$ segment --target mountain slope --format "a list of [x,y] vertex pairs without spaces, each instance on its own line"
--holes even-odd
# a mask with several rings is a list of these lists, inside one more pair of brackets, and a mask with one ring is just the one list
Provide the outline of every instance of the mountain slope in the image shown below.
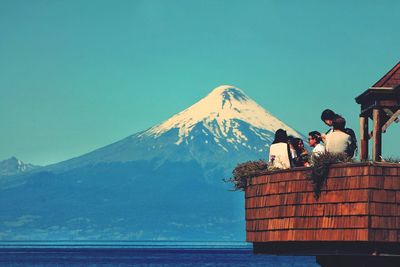
[[167,120],[145,131],[134,134],[124,139],[81,156],[0,181],[0,239],[38,239],[146,240],[244,240],[245,229],[244,220],[244,201],[242,192],[229,192],[231,186],[223,182],[221,178],[227,178],[235,165],[239,162],[267,157],[269,147],[273,139],[275,130],[285,128],[290,135],[301,136],[297,132],[262,108],[239,89],[231,86],[220,86],[198,102]]
[[39,167],[31,164],[25,163],[15,157],[11,157],[11,158],[1,161],[0,162],[0,177],[3,176],[8,176],[15,175],[23,173],[28,172]]
[[176,144],[181,144],[184,140],[188,141],[189,135],[193,128],[200,123],[206,127],[213,135],[218,140],[223,139],[228,140],[233,143],[240,144],[249,140],[238,128],[238,120],[247,123],[256,129],[261,129],[274,132],[280,128],[286,128],[289,134],[298,136],[297,132],[273,116],[245,94],[239,89],[228,85],[224,85],[216,88],[206,97],[201,100],[187,109],[177,114],[161,124],[151,128],[146,134],[150,135],[159,136],[168,131],[174,128],[179,129],[179,138]]
[[53,165],[50,169],[54,171],[65,170],[73,168],[107,162],[126,162],[136,160],[148,160],[157,159],[161,162],[166,160],[177,161],[187,161],[194,160],[200,163],[203,167],[215,163],[226,169],[230,169],[240,161],[263,158],[267,157],[269,146],[272,142],[276,130],[280,128],[286,129],[289,135],[300,137],[299,133],[272,115],[250,98],[240,89],[225,85],[216,88],[208,95],[190,107],[167,120],[147,130],[130,136],[122,140],[89,153],[77,158]]

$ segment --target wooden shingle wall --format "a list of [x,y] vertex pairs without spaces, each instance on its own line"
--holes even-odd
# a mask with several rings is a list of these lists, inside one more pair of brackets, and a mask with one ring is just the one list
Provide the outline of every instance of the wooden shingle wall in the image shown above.
[[311,171],[306,168],[272,172],[251,179],[245,192],[247,242],[297,241],[371,241],[400,242],[400,164],[382,164],[360,163],[358,164],[344,164],[331,166],[326,184],[318,201],[314,198],[312,185],[305,175]]

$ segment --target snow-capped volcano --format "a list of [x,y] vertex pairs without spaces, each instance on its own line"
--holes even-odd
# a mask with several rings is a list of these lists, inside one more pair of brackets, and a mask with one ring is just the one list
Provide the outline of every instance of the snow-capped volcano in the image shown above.
[[227,138],[228,142],[235,143],[247,142],[249,140],[244,133],[240,131],[238,121],[242,121],[256,128],[273,132],[280,128],[286,129],[289,135],[300,136],[297,132],[273,116],[245,94],[241,89],[228,85],[223,85],[216,88],[208,95],[190,107],[179,113],[162,123],[151,128],[146,134],[151,134],[158,136],[174,128],[179,129],[179,138],[176,143],[178,146],[184,139],[189,137],[190,133],[198,123],[202,123],[207,130],[217,139],[221,139]]
[[147,130],[132,135],[119,141],[79,157],[51,166],[51,169],[68,169],[107,162],[127,162],[139,160],[151,160],[155,159],[160,162],[169,161],[184,162],[195,161],[208,169],[212,169],[210,165],[229,171],[239,162],[264,158],[268,156],[269,147],[274,138],[274,132],[280,128],[285,129],[289,135],[300,137],[299,133],[272,115],[249,97],[241,90],[233,86],[224,85],[216,88],[208,95],[193,105],[163,122]]
[[229,176],[237,163],[268,157],[268,149],[274,138],[274,132],[279,128],[286,129],[289,135],[300,136],[297,132],[262,108],[239,89],[232,86],[220,86],[198,102],[167,120],[147,130],[134,134],[114,143],[72,159],[15,176],[0,178],[0,222],[0,239],[9,240],[20,239],[31,240],[160,240],[244,240],[245,227],[243,194],[230,192],[231,186],[221,180]]
[[227,140],[239,142],[248,141],[247,137],[240,131],[237,121],[242,121],[249,124],[253,127],[273,132],[280,128],[286,129],[289,135],[300,136],[297,132],[272,115],[250,98],[240,89],[229,85],[223,85],[216,88],[208,95],[193,105],[162,123],[151,128],[146,134],[151,134],[158,136],[174,128],[179,129],[179,138],[176,144],[180,144],[186,138],[190,135],[190,133],[198,123],[202,123],[216,138],[231,138]]

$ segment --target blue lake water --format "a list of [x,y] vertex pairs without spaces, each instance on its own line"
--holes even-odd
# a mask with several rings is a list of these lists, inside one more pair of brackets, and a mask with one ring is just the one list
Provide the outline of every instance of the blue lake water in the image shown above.
[[320,266],[315,263],[315,257],[257,255],[253,255],[251,244],[240,242],[111,242],[16,242],[0,242],[0,266],[300,266]]

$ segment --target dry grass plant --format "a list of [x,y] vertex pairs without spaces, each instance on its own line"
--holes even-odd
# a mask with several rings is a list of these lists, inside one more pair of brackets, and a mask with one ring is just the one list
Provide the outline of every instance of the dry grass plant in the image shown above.
[[269,163],[264,160],[260,159],[261,160],[254,161],[250,161],[243,163],[238,164],[235,168],[232,173],[232,177],[223,181],[228,182],[229,182],[233,183],[234,187],[233,191],[245,191],[245,190],[247,186],[248,179],[249,179],[256,176],[261,172],[263,171],[270,170],[268,164]]
[[313,185],[314,196],[317,200],[320,196],[322,188],[325,184],[327,179],[330,165],[337,163],[353,162],[351,158],[350,159],[346,153],[325,153],[313,158],[313,164],[311,167],[311,171],[307,176]]

